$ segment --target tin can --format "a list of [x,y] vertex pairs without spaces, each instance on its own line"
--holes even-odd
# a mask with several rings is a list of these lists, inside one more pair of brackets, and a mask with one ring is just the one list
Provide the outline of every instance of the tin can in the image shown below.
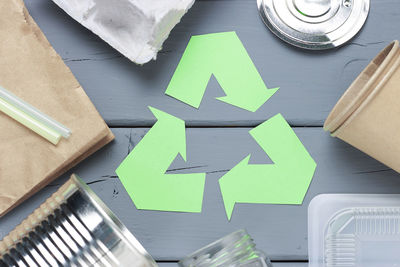
[[286,42],[298,47],[313,50],[318,50],[334,48],[344,44],[356,35],[362,28],[368,16],[370,5],[370,0],[257,0],[258,9],[264,22],[271,31],[277,36]]
[[128,266],[153,267],[157,265],[150,255],[112,212],[78,176],[72,174],[72,177],[38,208],[0,242],[0,266],[86,266]]

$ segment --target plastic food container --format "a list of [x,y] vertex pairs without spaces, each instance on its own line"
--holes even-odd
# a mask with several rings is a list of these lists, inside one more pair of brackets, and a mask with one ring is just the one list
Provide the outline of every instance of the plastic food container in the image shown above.
[[347,266],[358,267],[391,267],[400,266],[400,195],[373,195],[329,194],[316,196],[311,202],[308,211],[308,231],[309,267],[343,267]]

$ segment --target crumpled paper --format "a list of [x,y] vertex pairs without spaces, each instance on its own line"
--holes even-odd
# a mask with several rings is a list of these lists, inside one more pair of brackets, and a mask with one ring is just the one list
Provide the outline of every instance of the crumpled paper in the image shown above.
[[35,133],[4,114],[0,113],[0,217],[63,173],[112,140],[113,135],[69,69],[51,46],[26,9],[22,0],[0,1],[0,84],[5,88],[59,122],[71,129],[72,135],[68,140],[62,139],[56,147]]

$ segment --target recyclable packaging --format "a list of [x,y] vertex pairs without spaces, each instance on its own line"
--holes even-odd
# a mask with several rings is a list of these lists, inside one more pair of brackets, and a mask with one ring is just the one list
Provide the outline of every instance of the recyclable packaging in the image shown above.
[[270,261],[264,253],[256,249],[256,247],[252,239],[245,230],[239,230],[224,237],[197,251],[178,262],[180,267],[221,267],[225,266],[234,267],[271,267],[272,265]]
[[315,50],[334,48],[344,44],[354,37],[362,28],[368,16],[370,5],[370,0],[256,0],[261,17],[266,25],[273,33],[284,41],[298,47]]
[[337,267],[341,266],[364,267],[390,267],[399,266],[400,258],[400,195],[340,194],[324,194],[316,197],[311,201],[308,211],[308,235],[309,267]]
[[398,41],[394,41],[378,54],[372,62],[368,65],[347,90],[333,109],[325,122],[324,127],[325,130],[331,132],[332,136],[337,137],[343,140],[392,168],[400,173],[400,79],[400,50]]
[[0,266],[86,266],[154,267],[158,265],[136,239],[109,209],[81,179],[74,175],[67,182],[0,242]]
[[157,57],[157,52],[162,49],[163,42],[168,38],[169,34],[173,28],[181,19],[194,3],[194,0],[130,0],[108,0],[104,1],[82,0],[76,1],[52,0],[74,19],[93,32],[132,61],[138,64],[144,64]]
[[[28,107],[12,96],[17,97],[69,129],[62,134],[70,138],[58,140],[59,136],[52,141],[59,142],[56,146],[0,111],[0,217],[25,200],[66,171],[111,141],[114,137],[79,83],[60,57],[53,48],[30,15],[22,0],[8,0],[0,2],[0,85],[8,90],[8,94],[3,90],[0,98],[20,107],[25,106],[21,111],[26,112]],[[37,118],[38,113],[30,112],[31,116]]]

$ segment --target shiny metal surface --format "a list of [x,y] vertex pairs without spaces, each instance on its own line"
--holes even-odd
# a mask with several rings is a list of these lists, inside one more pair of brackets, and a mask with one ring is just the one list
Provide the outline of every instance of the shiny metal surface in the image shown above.
[[368,16],[370,4],[370,0],[257,0],[258,9],[264,22],[273,33],[286,42],[301,48],[316,50],[327,49],[337,47],[345,43],[355,36],[362,28]]
[[29,216],[0,242],[0,266],[124,266],[157,267],[155,262],[136,239],[82,180],[73,175],[69,181],[65,184],[51,197]]

